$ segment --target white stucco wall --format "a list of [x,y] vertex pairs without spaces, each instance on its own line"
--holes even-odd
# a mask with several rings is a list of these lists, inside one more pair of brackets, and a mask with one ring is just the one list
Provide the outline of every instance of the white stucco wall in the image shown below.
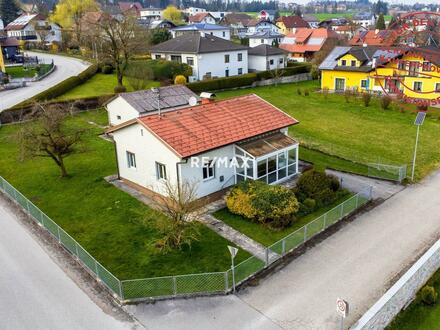
[[[249,46],[251,47],[255,47],[259,45],[264,44],[271,46],[272,46],[275,39],[277,39],[277,38],[249,38]],[[280,38],[279,37],[277,42],[281,43],[282,39]]]
[[[195,157],[199,160],[200,167],[191,166],[191,159],[189,159],[187,163],[179,166],[182,180],[187,180],[196,184],[197,184],[198,197],[202,197],[211,194],[235,184],[235,169],[228,166],[224,166],[221,162],[219,166],[214,166],[214,177],[203,181],[203,176],[202,161],[206,159],[213,160],[215,161],[214,157],[225,157],[230,161],[234,155],[234,149],[232,144],[227,146],[204,153]],[[221,180],[223,176],[223,182]]]
[[[162,143],[145,128],[139,124],[135,124],[119,130],[113,133],[113,136],[116,144],[117,156],[119,171],[121,177],[161,194],[164,194],[164,185],[162,181],[157,179],[156,166],[156,161],[166,166],[167,177],[173,185],[177,183],[176,164],[180,159],[167,147]],[[136,168],[129,168],[127,161],[127,151],[135,154],[136,162]]]
[[[228,68],[229,72],[229,76],[233,76],[238,74],[238,69],[242,67],[242,74],[248,73],[248,57],[247,50],[242,50],[238,51],[226,52],[213,53],[199,54],[197,58],[197,62],[198,66],[197,71],[197,79],[201,80],[207,72],[211,72],[211,77],[225,77],[225,72]],[[225,63],[225,55],[228,54],[230,59],[229,63]],[[242,61],[238,61],[238,54],[242,52]]]
[[[134,109],[129,103],[125,101],[122,97],[118,96],[118,97],[111,101],[106,105],[106,109],[108,114],[109,124],[112,126],[114,126],[135,118],[139,117],[139,112]],[[117,117],[120,116],[120,119]]]
[[[267,56],[261,56],[249,55],[248,60],[249,58],[249,71],[263,71],[267,70],[267,61],[269,65],[269,70],[272,70],[278,68],[284,68],[286,64],[285,56],[283,55],[274,55],[266,57]],[[282,59],[284,63],[279,63],[280,59]],[[270,63],[272,59],[273,63],[271,65]]]

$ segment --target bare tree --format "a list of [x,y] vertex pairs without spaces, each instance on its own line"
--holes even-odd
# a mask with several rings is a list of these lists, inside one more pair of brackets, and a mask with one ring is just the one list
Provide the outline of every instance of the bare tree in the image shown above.
[[199,224],[195,221],[200,217],[204,210],[202,201],[197,196],[197,184],[187,181],[183,182],[180,186],[172,184],[168,179],[163,184],[164,194],[157,197],[155,201],[155,205],[167,218],[157,220],[157,227],[163,236],[155,245],[162,251],[167,251],[178,248],[181,249],[183,245],[191,246],[192,242],[198,240],[199,236]]
[[25,125],[18,133],[18,139],[21,151],[22,159],[38,157],[48,157],[52,159],[60,169],[61,173],[61,177],[67,177],[68,175],[65,164],[65,158],[79,151],[78,146],[86,129],[78,128],[66,124],[66,121],[69,116],[69,112],[65,109],[58,106],[37,104],[35,107],[34,118],[36,115],[36,120]]
[[144,62],[134,64],[133,62],[126,71],[126,77],[130,86],[131,86],[133,90],[137,91],[138,90],[142,90],[146,88],[150,80],[152,80],[154,75],[152,69]]
[[129,62],[133,56],[147,51],[148,47],[148,38],[147,31],[139,25],[135,17],[131,15],[123,15],[116,17],[104,12],[99,20],[93,23],[98,32],[95,31],[93,34],[101,39],[100,48],[99,50],[102,54],[101,58],[106,58],[110,60],[115,68],[117,77],[117,90],[125,90],[123,81]]

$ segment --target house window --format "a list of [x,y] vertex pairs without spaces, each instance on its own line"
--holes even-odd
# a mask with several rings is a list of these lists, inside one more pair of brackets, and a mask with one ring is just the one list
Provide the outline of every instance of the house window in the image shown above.
[[346,60],[341,60],[341,64],[342,66],[346,66]]
[[243,71],[243,69],[242,68],[238,68],[238,75],[242,75]]
[[237,59],[240,63],[242,60],[242,53],[238,53],[237,55]]
[[226,36],[226,32],[224,30],[222,33],[223,38],[224,37]]
[[416,81],[415,81],[413,86],[413,90],[419,92],[423,91],[422,90],[422,82]]
[[361,88],[363,88],[367,89],[368,87],[368,80],[364,79],[366,80],[361,80]]
[[225,77],[229,77],[229,69],[226,69],[225,72]]
[[230,55],[224,55],[224,61],[225,63],[229,63],[230,61]]
[[335,90],[338,91],[344,91],[345,89],[345,79],[341,78],[336,78],[335,81]]
[[156,175],[158,180],[163,179],[161,180],[166,180],[167,178],[166,170],[166,166],[165,165],[158,162],[156,162]]
[[422,70],[425,71],[431,71],[431,63],[426,61],[424,62],[423,63]]
[[264,44],[264,39],[262,39],[260,40],[261,44]]
[[269,61],[270,65],[273,65],[274,64],[274,60],[272,59]]
[[191,66],[195,65],[194,64],[194,58],[192,57],[187,57],[186,60],[187,60],[187,64]]
[[355,67],[356,65],[356,60],[351,60],[351,66]]
[[171,61],[179,63],[183,62],[182,61],[182,57],[179,55],[171,55]]
[[127,164],[128,168],[136,168],[136,161],[135,154],[131,152],[127,151],[126,153],[127,157]]
[[161,55],[155,55],[155,59],[161,59]]
[[121,116],[119,115],[117,115],[117,120],[121,120]]
[[436,83],[435,87],[435,91],[436,93],[440,93],[440,83]]
[[279,60],[279,64],[283,64],[284,60],[285,59],[281,58]]
[[402,60],[401,59],[398,63],[398,69],[401,70],[405,70],[406,68],[406,62]]
[[409,76],[417,76],[418,68],[418,63],[419,62],[411,61],[409,65]]
[[214,165],[213,161],[209,161],[204,164],[202,169],[203,175],[203,180],[206,180],[211,179],[215,177]]

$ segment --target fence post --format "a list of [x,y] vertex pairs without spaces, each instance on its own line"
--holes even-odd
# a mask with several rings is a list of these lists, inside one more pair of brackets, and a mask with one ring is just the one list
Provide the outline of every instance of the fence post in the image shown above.
[[61,241],[60,228],[57,224],[58,241],[60,242],[61,244]]
[[173,291],[175,297],[177,294],[177,283],[176,276],[173,276]]
[[124,300],[122,287],[122,283],[119,279],[118,281],[119,289],[119,295],[121,299],[122,302]]
[[229,288],[228,279],[228,271],[225,271],[224,273],[225,277],[224,275],[225,279],[224,277],[225,283],[224,283],[225,285],[225,293],[227,292]]
[[308,225],[304,226],[304,244],[306,242],[307,238],[307,230],[308,226],[306,226]]
[[44,220],[44,216],[42,211],[40,209],[39,212],[40,210],[40,215],[41,223],[44,228],[46,228]]
[[270,265],[269,264],[269,248],[267,248],[266,247],[265,252],[266,266]]
[[328,212],[327,211],[324,215],[323,228],[324,231],[326,229],[327,221],[327,216]]
[[359,203],[359,193],[357,193],[356,196],[355,202],[356,200],[355,207],[355,211],[358,207]]
[[286,254],[285,253],[285,237],[282,241],[282,255]]
[[369,186],[369,194],[368,199],[371,200],[372,199],[373,187],[374,186]]
[[98,280],[100,280],[99,272],[98,267],[97,261],[95,260],[94,259],[95,265],[95,269],[96,275]]

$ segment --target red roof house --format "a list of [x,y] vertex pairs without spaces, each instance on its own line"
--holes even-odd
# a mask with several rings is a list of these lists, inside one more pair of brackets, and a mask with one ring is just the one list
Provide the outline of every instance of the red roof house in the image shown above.
[[[298,121],[258,96],[252,94],[219,101],[209,101],[181,109],[146,115],[111,128],[107,132],[113,135],[116,146],[118,160],[119,176],[125,180],[160,193],[160,189],[157,185],[157,178],[171,180],[176,184],[186,181],[199,182],[198,195],[202,197],[213,193],[242,180],[262,180],[268,183],[277,183],[297,174],[297,159],[298,143],[287,135],[287,128],[298,123]],[[245,157],[249,167],[245,172],[241,167]],[[214,169],[207,168],[207,163],[211,166],[218,161]],[[225,165],[236,158],[240,158],[233,164]],[[136,167],[136,172],[131,171],[130,167]],[[198,161],[198,167],[193,164]],[[143,173],[140,178],[138,172]]]
[[354,35],[352,39],[348,42],[352,46],[361,46],[365,45],[372,46],[393,46],[397,40],[399,36],[397,30],[381,30],[375,29],[377,30],[372,30],[362,31]]

